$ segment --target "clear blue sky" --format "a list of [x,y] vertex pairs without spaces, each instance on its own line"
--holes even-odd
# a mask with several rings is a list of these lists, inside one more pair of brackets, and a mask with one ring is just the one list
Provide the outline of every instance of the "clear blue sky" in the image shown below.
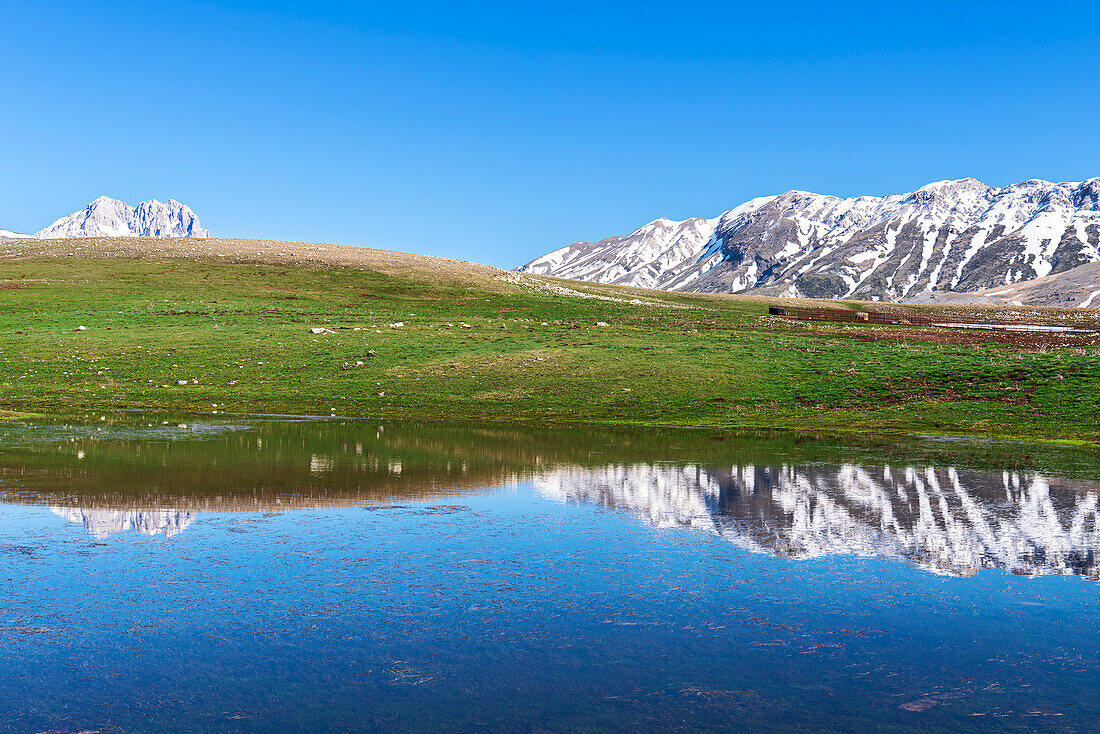
[[1078,180],[1100,175],[1100,4],[1051,2],[783,3],[517,2],[439,3],[265,2],[0,2],[0,228],[32,232],[104,193],[130,202],[173,197],[190,204],[215,235],[314,240],[390,248],[513,266],[569,242],[624,233],[656,217],[712,216],[751,197],[795,188],[842,195],[905,192],[933,180],[973,176],[998,186],[1025,179]]

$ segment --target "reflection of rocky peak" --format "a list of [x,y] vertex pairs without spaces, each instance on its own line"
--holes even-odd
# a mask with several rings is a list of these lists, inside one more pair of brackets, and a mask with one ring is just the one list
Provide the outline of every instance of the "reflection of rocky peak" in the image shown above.
[[133,530],[141,534],[150,536],[160,534],[170,537],[182,532],[194,521],[197,513],[174,510],[116,510],[61,507],[50,507],[51,511],[69,521],[81,523],[90,534],[97,538],[104,538],[110,535]]
[[984,568],[998,568],[1020,574],[1079,574],[1100,579],[1100,537],[1097,483],[1056,485],[1042,477],[935,469],[838,467],[735,467],[731,469],[638,465],[590,469],[568,468],[537,475],[532,481],[543,495],[562,501],[592,503],[633,512],[655,526],[703,527],[748,550],[797,559],[834,555],[904,558],[930,571],[969,576]]

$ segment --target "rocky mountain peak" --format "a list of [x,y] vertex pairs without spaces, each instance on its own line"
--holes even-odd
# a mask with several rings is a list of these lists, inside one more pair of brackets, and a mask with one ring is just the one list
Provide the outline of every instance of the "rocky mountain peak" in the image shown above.
[[209,237],[209,232],[200,225],[198,217],[189,207],[173,199],[163,203],[154,199],[142,202],[134,208],[125,202],[105,196],[101,196],[88,204],[84,209],[62,218],[35,234],[36,238],[49,239],[87,237]]

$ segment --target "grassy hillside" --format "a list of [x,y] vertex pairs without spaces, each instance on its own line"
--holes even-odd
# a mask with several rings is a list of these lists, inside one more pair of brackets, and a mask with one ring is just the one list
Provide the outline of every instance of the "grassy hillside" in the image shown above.
[[[516,420],[543,423],[636,423],[996,436],[1100,442],[1100,351],[1094,338],[1015,336],[848,324],[805,324],[769,317],[764,299],[660,293],[518,276],[471,264],[355,248],[255,241],[85,241],[4,244],[0,264],[0,410],[69,413],[88,408],[165,408],[183,411],[255,412],[417,418]],[[1050,311],[1044,316],[1069,319],[1073,313]]]

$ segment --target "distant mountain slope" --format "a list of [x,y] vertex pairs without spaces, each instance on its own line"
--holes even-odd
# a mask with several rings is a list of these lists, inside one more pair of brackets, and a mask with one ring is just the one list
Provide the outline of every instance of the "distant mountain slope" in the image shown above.
[[680,268],[686,264],[690,267],[701,250],[711,238],[718,219],[693,219],[677,222],[666,219],[659,219],[624,237],[611,237],[596,243],[578,243],[551,253],[523,268],[533,273],[548,274],[570,273],[566,277],[647,288],[666,288]]
[[22,234],[7,230],[0,229],[0,240],[25,239],[31,239],[31,236]]
[[1034,179],[1002,188],[990,187],[972,178],[930,184],[912,193],[879,197],[841,198],[798,191],[750,200],[715,219],[657,220],[627,236],[570,245],[528,263],[520,271],[593,281],[702,292],[758,292],[779,296],[916,300],[923,294],[946,291],[967,293],[1010,285],[1100,261],[1100,177],[1080,183],[1053,183]]
[[209,237],[209,232],[201,227],[198,218],[188,206],[171,199],[164,203],[155,200],[145,201],[133,207],[124,202],[104,196],[93,201],[84,209],[57,220],[52,224],[36,233],[34,237],[42,239],[53,239],[87,237]]
[[913,302],[940,304],[972,303],[1030,306],[1045,306],[1079,308],[1085,307],[1100,308],[1100,262],[1087,264],[1039,278],[1020,282],[1007,286],[1000,286],[971,293],[937,292],[925,292],[914,298]]

